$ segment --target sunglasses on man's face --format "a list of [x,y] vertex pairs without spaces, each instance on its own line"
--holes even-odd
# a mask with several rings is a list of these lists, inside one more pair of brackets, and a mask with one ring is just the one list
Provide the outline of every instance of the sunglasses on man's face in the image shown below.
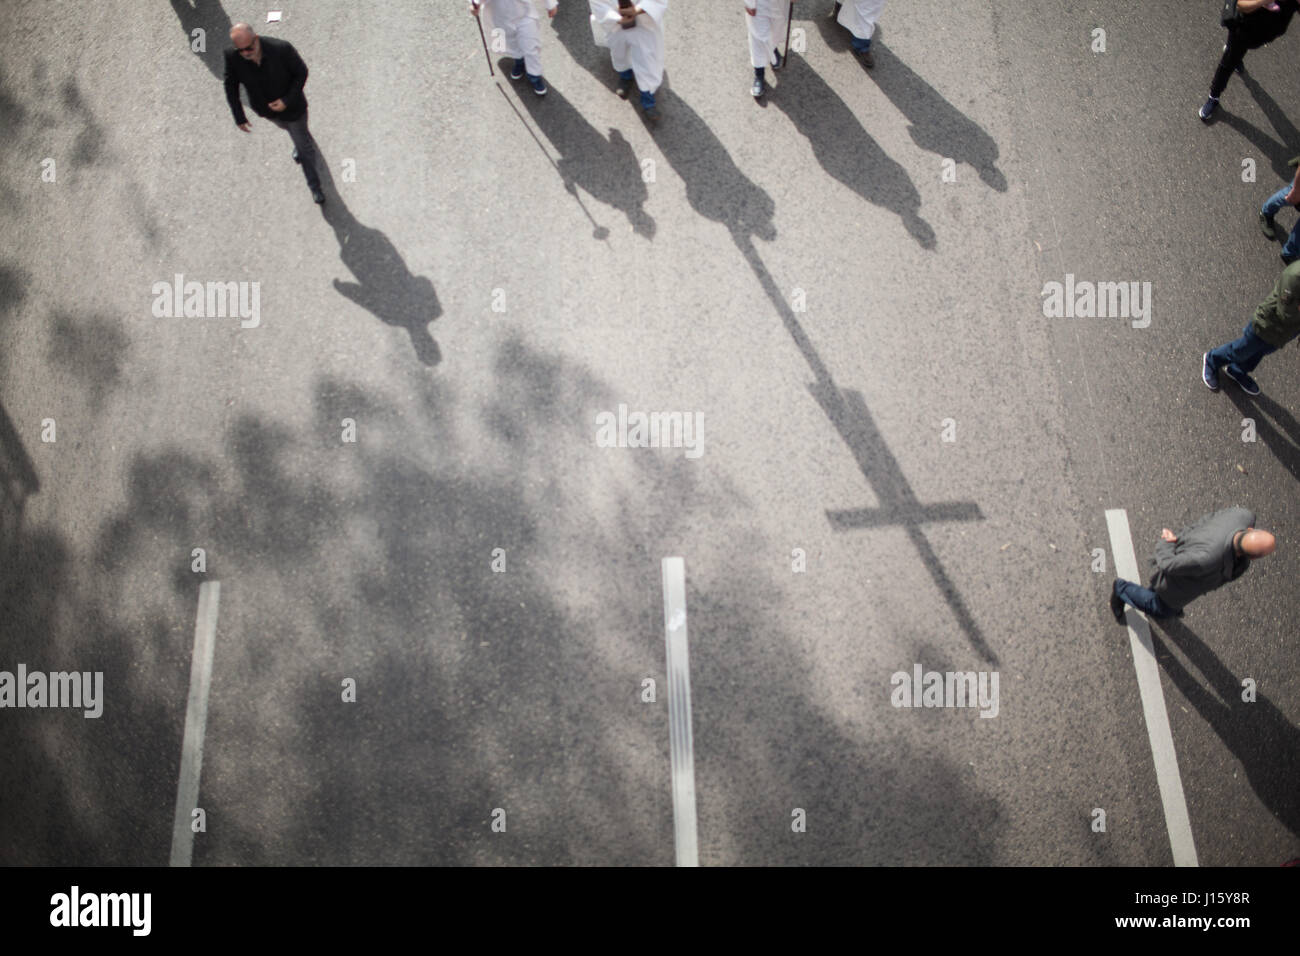
[[249,53],[253,51],[256,45],[256,39],[253,43],[246,47],[235,47],[236,51],[240,53]]

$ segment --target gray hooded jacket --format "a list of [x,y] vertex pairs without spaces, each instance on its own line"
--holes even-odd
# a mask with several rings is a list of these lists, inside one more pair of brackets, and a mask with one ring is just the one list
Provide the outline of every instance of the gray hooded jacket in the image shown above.
[[1241,576],[1249,567],[1250,557],[1234,552],[1233,541],[1236,534],[1254,525],[1255,515],[1246,508],[1232,507],[1207,515],[1179,533],[1177,542],[1160,541],[1150,562],[1152,567],[1151,587],[1165,604],[1180,611],[1191,601]]

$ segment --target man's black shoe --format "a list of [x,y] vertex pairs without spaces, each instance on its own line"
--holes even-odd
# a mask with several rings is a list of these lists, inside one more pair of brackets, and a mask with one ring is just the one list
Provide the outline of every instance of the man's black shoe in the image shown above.
[[1125,602],[1117,595],[1112,593],[1110,600],[1110,609],[1117,623],[1123,626],[1126,622],[1125,611]]
[[1261,211],[1259,215],[1259,219],[1262,232],[1269,240],[1277,240],[1276,224],[1274,218],[1265,214]]

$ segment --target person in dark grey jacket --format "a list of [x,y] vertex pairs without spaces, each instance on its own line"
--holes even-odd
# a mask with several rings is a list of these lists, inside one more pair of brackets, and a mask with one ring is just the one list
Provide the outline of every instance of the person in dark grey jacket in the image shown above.
[[1275,538],[1270,532],[1254,529],[1255,515],[1247,509],[1234,506],[1203,517],[1176,536],[1168,529],[1162,529],[1162,540],[1150,562],[1152,569],[1150,589],[1117,577],[1113,584],[1110,606],[1117,623],[1125,624],[1125,604],[1131,605],[1154,617],[1182,616],[1184,607],[1193,600],[1243,575],[1253,559],[1267,556],[1275,550]]

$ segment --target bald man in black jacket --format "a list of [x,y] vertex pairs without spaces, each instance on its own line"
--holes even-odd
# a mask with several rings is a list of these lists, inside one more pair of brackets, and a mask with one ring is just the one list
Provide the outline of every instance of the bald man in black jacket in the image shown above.
[[230,35],[234,48],[225,52],[225,90],[237,127],[245,132],[252,131],[240,100],[239,88],[242,84],[248,93],[249,102],[255,112],[289,132],[295,147],[292,158],[301,165],[314,201],[319,204],[325,200],[316,166],[317,152],[307,124],[307,102],[303,91],[308,74],[307,67],[293,46],[288,41],[259,37],[246,22],[232,26]]

